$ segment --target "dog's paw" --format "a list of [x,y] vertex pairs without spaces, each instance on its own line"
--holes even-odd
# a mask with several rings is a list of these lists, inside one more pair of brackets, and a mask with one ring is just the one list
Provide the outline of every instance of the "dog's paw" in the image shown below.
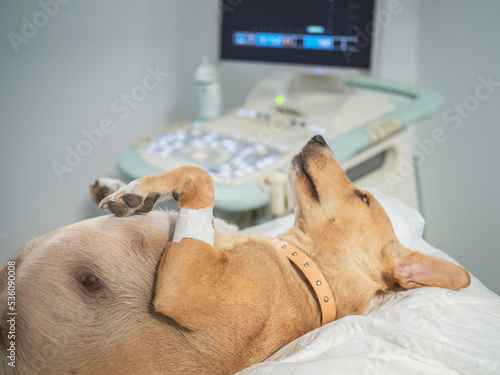
[[93,184],[90,185],[90,194],[91,198],[94,202],[98,204],[106,197],[112,194],[121,188],[125,186],[125,183],[117,179],[107,178],[101,178],[96,180]]
[[152,210],[161,194],[149,194],[145,197],[140,190],[138,181],[136,180],[118,190],[105,198],[100,202],[99,207],[109,211],[116,216],[125,217],[140,213],[146,213]]

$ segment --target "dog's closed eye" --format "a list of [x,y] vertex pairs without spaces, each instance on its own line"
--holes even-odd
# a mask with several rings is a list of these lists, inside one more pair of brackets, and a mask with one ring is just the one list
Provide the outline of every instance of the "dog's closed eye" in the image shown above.
[[99,291],[103,286],[99,278],[98,279],[95,275],[90,274],[86,275],[85,275],[81,282],[82,284],[88,291],[93,292]]
[[102,275],[102,271],[96,270],[95,267],[82,267],[75,270],[75,278],[82,296],[89,304],[101,303],[105,303],[114,298],[114,294],[107,285],[105,280],[98,276]]
[[355,190],[355,194],[366,204],[368,205],[370,204],[370,200],[367,194],[365,194],[358,190]]

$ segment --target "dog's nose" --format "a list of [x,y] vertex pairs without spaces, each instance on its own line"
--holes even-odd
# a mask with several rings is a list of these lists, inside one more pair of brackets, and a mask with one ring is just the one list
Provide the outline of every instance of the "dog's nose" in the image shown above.
[[312,137],[312,141],[313,140],[323,146],[326,146],[326,142],[322,136],[320,135],[316,135]]

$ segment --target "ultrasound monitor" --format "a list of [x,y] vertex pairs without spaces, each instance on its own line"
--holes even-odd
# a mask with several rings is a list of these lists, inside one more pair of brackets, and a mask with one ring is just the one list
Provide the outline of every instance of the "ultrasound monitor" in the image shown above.
[[374,0],[221,0],[220,61],[279,63],[313,67],[320,71],[323,68],[345,68],[365,72],[369,71],[372,53],[372,32],[374,5]]

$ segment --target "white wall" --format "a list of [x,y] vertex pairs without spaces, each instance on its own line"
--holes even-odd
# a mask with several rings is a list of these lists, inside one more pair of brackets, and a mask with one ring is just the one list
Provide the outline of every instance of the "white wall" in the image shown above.
[[[88,185],[99,176],[118,176],[114,164],[118,155],[140,136],[161,133],[163,126],[177,118],[192,118],[196,110],[195,95],[192,74],[201,54],[214,51],[217,32],[215,26],[217,18],[213,2],[201,1],[91,1],[65,0],[67,4],[43,10],[38,1],[0,2],[0,164],[2,173],[0,179],[0,262],[17,250],[27,240],[54,228],[100,214],[88,198]],[[96,129],[105,118],[112,121],[112,129],[70,172],[61,174],[61,182],[52,168],[53,161],[66,165],[67,146],[75,150],[80,142],[87,140],[82,131]],[[158,86],[147,92],[147,97],[128,113],[112,111],[112,103],[138,86],[148,74],[147,67],[161,71]],[[9,32],[23,37],[23,16],[39,25],[37,33],[14,49],[9,39]],[[29,37],[37,31],[26,28],[24,32]],[[156,83],[148,80],[150,88]],[[39,1],[54,4],[53,0]],[[54,14],[46,17],[41,12]]]
[[[215,0],[164,1],[98,0],[67,0],[39,31],[15,52],[7,37],[10,32],[22,35],[23,17],[32,20],[42,8],[38,2],[0,2],[0,211],[0,262],[13,253],[26,241],[53,228],[100,214],[87,197],[88,184],[99,176],[118,176],[114,163],[118,155],[140,136],[160,133],[165,125],[178,118],[194,119],[197,106],[192,76],[202,55],[216,56],[217,20]],[[496,144],[500,138],[498,123],[498,92],[494,92],[455,132],[441,116],[415,127],[416,138],[422,141],[430,137],[433,127],[446,127],[448,140],[433,151],[420,166],[424,211],[428,224],[427,236],[430,242],[453,255],[499,294],[500,286],[494,265],[499,263],[495,231],[499,224],[499,204],[494,193],[499,180],[497,163],[500,155]],[[500,80],[498,48],[499,32],[495,15],[499,13],[500,2],[464,0],[418,1],[403,0],[388,21],[381,19],[376,75],[429,86],[444,96],[446,109],[473,94],[479,76],[491,74]],[[283,75],[278,70],[272,69],[222,67],[221,77],[226,108],[239,106],[254,83],[263,77]],[[94,129],[105,118],[111,119],[114,127],[71,172],[63,174],[61,183],[53,170],[52,162],[66,163],[67,146],[74,149],[86,138],[81,131]],[[123,119],[111,109],[112,103],[141,84],[147,73],[147,66],[169,74],[156,88],[147,92],[147,97]],[[380,8],[387,9],[398,0],[379,0]]]
[[[486,286],[500,295],[500,279],[497,268],[500,263],[500,247],[495,233],[500,229],[500,200],[496,199],[497,188],[500,184],[500,146],[500,100],[500,25],[497,18],[500,13],[500,2],[492,0],[423,0],[419,1],[405,0],[385,0],[380,2],[383,9],[389,7],[390,2],[400,4],[401,11],[394,15],[384,28],[382,35],[381,58],[378,74],[382,77],[418,84],[433,89],[444,98],[443,108],[437,116],[413,127],[414,147],[418,155],[422,211],[426,221],[426,239],[433,245],[446,251],[482,280]],[[481,83],[483,79],[497,82],[490,89]],[[437,139],[432,132],[442,128],[442,135]],[[476,92],[478,85],[485,86]]]
[[[491,289],[500,294],[500,280],[498,269],[500,262],[500,245],[497,235],[500,229],[500,201],[497,197],[500,184],[500,24],[497,19],[500,14],[500,1],[445,0],[435,1],[421,1],[419,20],[418,82],[440,93],[445,98],[442,114],[416,128],[416,139],[422,142],[427,141],[429,151],[420,169],[423,203],[423,212],[427,221],[426,236],[429,242],[448,252],[482,280]],[[438,127],[443,129],[446,139],[443,144],[435,144],[434,151],[430,142],[432,130]],[[491,78],[497,83],[491,92],[480,81]],[[479,85],[484,86],[476,91]]]
[[419,24],[418,20],[419,8],[419,3],[414,1],[384,0],[377,0],[378,11],[374,17],[376,28],[374,72],[376,76],[413,84],[417,82],[418,66],[416,62],[417,60],[419,32]]

